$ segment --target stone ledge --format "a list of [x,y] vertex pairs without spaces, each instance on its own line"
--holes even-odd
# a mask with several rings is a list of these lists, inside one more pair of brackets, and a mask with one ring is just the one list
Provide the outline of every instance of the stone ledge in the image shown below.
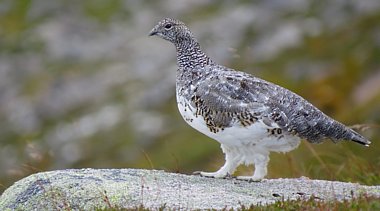
[[315,196],[322,200],[336,200],[350,199],[361,194],[371,195],[380,197],[380,186],[365,186],[352,183],[318,180],[312,180],[304,178],[290,179],[268,179],[261,182],[249,182],[232,179],[217,179],[188,175],[169,173],[157,170],[129,169],[67,169],[33,174],[17,182],[6,190],[0,198],[0,210],[59,210],[63,209],[76,210],[93,210],[97,208],[113,207],[124,208],[134,208],[142,205],[147,208],[153,208],[165,207],[171,209],[209,209],[238,208],[242,205],[248,206],[252,204],[271,204],[278,200],[290,200]]

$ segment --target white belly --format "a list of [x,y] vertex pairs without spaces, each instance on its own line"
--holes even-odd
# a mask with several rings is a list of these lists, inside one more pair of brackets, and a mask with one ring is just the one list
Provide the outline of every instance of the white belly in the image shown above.
[[268,134],[268,129],[272,129],[272,127],[267,126],[260,120],[255,123],[245,127],[238,122],[231,127],[226,128],[215,133],[210,131],[201,115],[195,115],[196,109],[189,106],[185,98],[177,95],[177,102],[179,111],[185,121],[191,126],[200,132],[226,146],[233,147],[245,147],[249,152],[251,148],[260,148],[264,150],[270,151],[283,152],[287,152],[297,147],[300,142],[300,138],[291,135],[287,133],[282,134],[277,136]]

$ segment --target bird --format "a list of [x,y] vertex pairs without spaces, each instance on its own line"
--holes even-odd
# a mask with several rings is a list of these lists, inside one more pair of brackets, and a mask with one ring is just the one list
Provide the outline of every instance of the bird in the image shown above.
[[355,131],[328,116],[299,95],[285,88],[244,72],[235,70],[216,63],[204,53],[194,35],[182,21],[170,18],[165,18],[156,24],[150,32],[148,36],[157,36],[174,44],[176,51],[178,69],[176,73],[176,98],[179,112],[185,121],[193,128],[220,143],[225,157],[225,163],[220,169],[214,172],[198,171],[194,173],[205,177],[222,178],[231,177],[239,165],[255,165],[253,175],[235,177],[238,179],[252,181],[261,181],[267,174],[267,168],[270,152],[288,152],[297,148],[303,139],[311,143],[320,143],[327,139],[331,140],[335,143],[343,140],[356,142],[365,146],[369,146],[371,142]]

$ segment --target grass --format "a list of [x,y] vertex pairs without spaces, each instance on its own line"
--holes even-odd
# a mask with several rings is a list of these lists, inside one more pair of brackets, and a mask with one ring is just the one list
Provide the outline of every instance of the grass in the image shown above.
[[363,195],[359,197],[352,200],[336,201],[338,200],[332,201],[322,201],[317,198],[312,197],[312,198],[306,200],[300,199],[293,201],[280,200],[275,203],[271,205],[265,206],[254,206],[246,207],[242,206],[241,210],[360,210],[380,210],[380,198],[368,197]]
[[[241,205],[237,210],[250,210],[254,211],[269,210],[274,210],[272,211],[281,210],[311,210],[309,211],[318,210],[332,210],[337,211],[342,210],[380,210],[380,198],[373,197],[369,197],[365,195],[360,196],[360,197],[350,200],[336,201],[338,200],[330,201],[323,201],[316,197],[312,197],[308,199],[301,199],[289,201],[282,199],[270,205],[253,205],[247,206]],[[129,208],[120,208],[111,206],[106,208],[100,208],[96,211],[111,211],[134,210],[152,210],[141,205],[139,207]],[[166,210],[167,208],[164,204],[162,207],[158,208],[158,210]],[[224,210],[235,210],[233,209],[225,208]]]

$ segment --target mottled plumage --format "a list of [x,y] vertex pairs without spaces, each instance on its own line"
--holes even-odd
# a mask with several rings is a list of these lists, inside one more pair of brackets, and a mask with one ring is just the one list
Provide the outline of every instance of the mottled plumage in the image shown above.
[[226,156],[226,164],[216,172],[199,172],[202,176],[223,177],[231,175],[240,164],[255,164],[255,172],[253,176],[245,177],[237,177],[242,179],[261,180],[267,173],[267,167],[270,151],[287,152],[297,147],[303,138],[312,143],[319,143],[326,139],[330,139],[335,142],[342,140],[350,140],[367,146],[371,143],[361,135],[329,117],[300,96],[284,88],[246,73],[237,71],[214,63],[201,49],[199,44],[188,28],[181,21],[167,18],[158,23],[152,30],[149,35],[156,35],[173,43],[176,48],[178,65],[176,87],[177,100],[179,111],[186,122],[199,131],[221,143],[222,149]]

